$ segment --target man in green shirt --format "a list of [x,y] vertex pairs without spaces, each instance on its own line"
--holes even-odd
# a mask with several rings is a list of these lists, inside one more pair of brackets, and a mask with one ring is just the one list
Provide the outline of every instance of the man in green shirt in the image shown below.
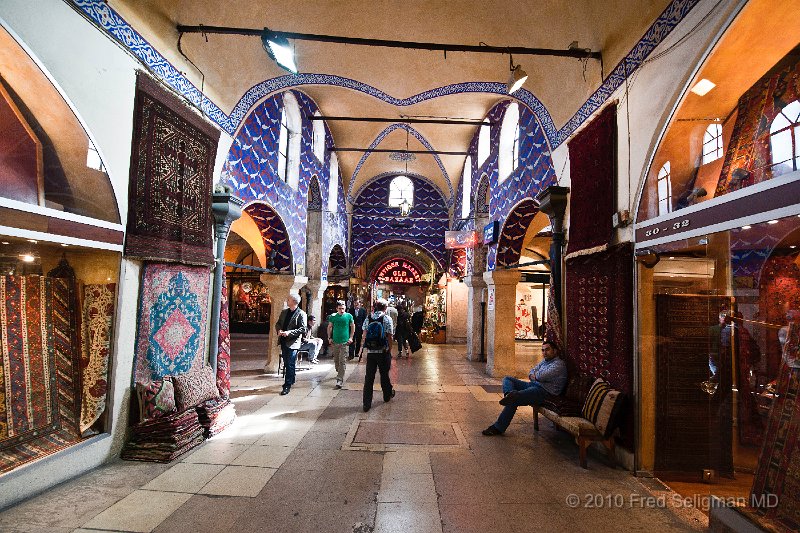
[[337,303],[337,312],[328,317],[328,338],[337,373],[335,389],[342,389],[349,346],[353,341],[353,337],[355,330],[355,323],[351,314],[345,312],[345,302],[340,300]]

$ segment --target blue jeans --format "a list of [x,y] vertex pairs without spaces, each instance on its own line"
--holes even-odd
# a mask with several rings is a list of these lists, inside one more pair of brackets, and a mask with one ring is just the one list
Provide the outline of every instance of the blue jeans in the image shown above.
[[289,348],[281,343],[281,356],[283,360],[285,371],[285,376],[284,387],[290,387],[295,383],[297,350]]
[[497,420],[493,426],[502,433],[508,428],[516,412],[518,406],[528,405],[533,406],[537,406],[542,404],[549,394],[538,382],[532,381],[525,381],[511,377],[506,376],[503,380],[502,386],[504,394],[514,391],[518,392],[517,397],[517,401],[510,405],[504,407]]

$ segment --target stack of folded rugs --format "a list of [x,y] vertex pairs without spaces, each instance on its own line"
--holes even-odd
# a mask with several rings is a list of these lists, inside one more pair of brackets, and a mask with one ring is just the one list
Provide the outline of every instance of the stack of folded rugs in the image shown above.
[[196,407],[196,411],[198,415],[200,425],[204,428],[205,438],[209,438],[220,433],[232,424],[235,419],[236,415],[234,406],[229,399],[215,398],[203,402]]
[[200,425],[197,410],[191,409],[183,412],[177,412],[167,416],[145,421],[133,427],[131,439],[127,442],[121,454],[121,458],[129,460],[160,462],[169,462],[200,444],[204,439],[204,428]]

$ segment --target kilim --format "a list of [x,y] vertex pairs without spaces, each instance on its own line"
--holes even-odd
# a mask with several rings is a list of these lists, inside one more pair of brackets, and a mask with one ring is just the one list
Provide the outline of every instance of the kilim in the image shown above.
[[200,424],[204,429],[206,438],[216,435],[220,433],[232,424],[236,416],[234,405],[227,399],[218,398],[206,401],[196,406]]
[[138,330],[135,357],[135,383],[145,383],[165,377],[184,374],[194,367],[201,367],[205,361],[205,341],[207,330],[208,300],[210,277],[208,268],[163,264],[145,264],[143,271],[137,325]]
[[186,411],[148,421],[133,426],[131,438],[125,445],[121,453],[121,459],[156,462],[169,462],[202,443],[204,430],[199,423],[197,413],[193,408]]
[[84,295],[82,329],[82,381],[80,431],[85,435],[105,411],[108,388],[108,370],[115,295],[115,284],[92,284],[84,286]]
[[218,390],[222,398],[229,398],[230,394],[230,337],[229,306],[227,282],[224,272],[223,275],[219,327],[217,363],[217,373],[216,377]]
[[69,304],[71,297],[69,286],[65,280],[34,276],[3,276],[0,280],[0,375],[0,472],[6,472],[24,463],[55,452],[78,441],[77,378],[77,366],[72,339],[76,337]]
[[211,198],[212,178],[219,132],[145,74],[140,72],[137,77],[129,192],[129,209],[124,253],[126,257],[144,260],[171,261],[190,264],[209,265],[213,264]]

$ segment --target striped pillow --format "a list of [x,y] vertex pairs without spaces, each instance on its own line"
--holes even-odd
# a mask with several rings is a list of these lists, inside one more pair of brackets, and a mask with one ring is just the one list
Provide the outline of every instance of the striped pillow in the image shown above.
[[603,436],[604,438],[608,438],[615,428],[615,422],[619,411],[622,405],[623,394],[619,391],[612,389],[610,384],[601,379],[596,379],[593,384],[587,396],[582,409],[582,416],[594,424]]

